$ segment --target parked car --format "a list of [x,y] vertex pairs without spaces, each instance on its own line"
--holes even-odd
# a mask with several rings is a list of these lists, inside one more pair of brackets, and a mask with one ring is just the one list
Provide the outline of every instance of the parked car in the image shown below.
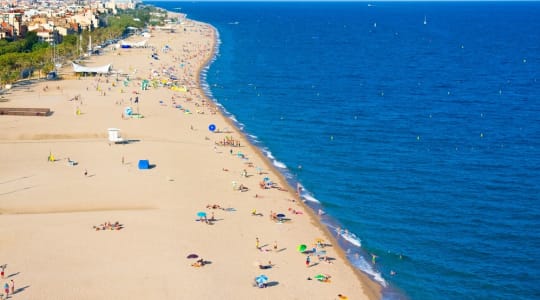
[[46,77],[47,80],[55,80],[59,79],[58,76],[57,72],[56,71],[52,71],[48,73]]

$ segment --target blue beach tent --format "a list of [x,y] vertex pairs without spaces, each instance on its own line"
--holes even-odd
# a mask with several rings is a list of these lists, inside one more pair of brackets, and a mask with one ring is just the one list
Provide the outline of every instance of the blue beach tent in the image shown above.
[[147,160],[139,160],[138,167],[138,168],[142,170],[143,169],[149,169],[150,167],[149,161]]

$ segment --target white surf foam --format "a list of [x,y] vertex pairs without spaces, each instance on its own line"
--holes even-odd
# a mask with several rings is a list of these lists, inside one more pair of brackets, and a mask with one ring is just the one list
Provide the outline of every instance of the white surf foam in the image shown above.
[[371,277],[377,282],[381,284],[383,287],[387,287],[387,283],[382,277],[381,273],[374,268],[372,263],[368,261],[363,257],[359,257],[351,260],[352,264],[361,270],[366,273]]
[[286,169],[288,167],[285,164],[277,160],[274,160],[273,163],[273,165],[277,167],[282,169]]
[[316,203],[320,203],[321,202],[310,194],[308,193],[302,193],[301,195],[304,200],[307,201]]

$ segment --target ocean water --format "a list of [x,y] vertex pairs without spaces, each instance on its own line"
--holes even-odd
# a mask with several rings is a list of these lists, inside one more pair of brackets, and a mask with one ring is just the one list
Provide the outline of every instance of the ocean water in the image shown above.
[[[329,226],[345,228],[356,235],[357,240],[340,239],[341,246],[348,252],[351,262],[385,287],[384,299],[540,299],[540,2],[398,3],[387,2],[363,3],[298,3],[148,2],[158,6],[187,13],[190,18],[210,23],[220,32],[219,54],[203,76],[207,92],[294,185],[298,182],[304,187],[303,197],[314,208],[326,211],[321,220]],[[371,262],[371,253],[377,256],[375,264]]]

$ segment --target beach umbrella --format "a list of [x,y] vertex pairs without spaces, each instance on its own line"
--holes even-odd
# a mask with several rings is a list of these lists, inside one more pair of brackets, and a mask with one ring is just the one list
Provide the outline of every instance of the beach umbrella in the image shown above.
[[186,257],[189,259],[194,259],[198,258],[198,255],[196,254],[190,254]]
[[315,241],[317,243],[323,243],[324,241],[324,239],[320,238],[316,238]]
[[268,281],[268,277],[266,275],[262,275],[262,274],[258,276],[255,279],[255,281],[259,284],[263,284],[267,282]]
[[297,250],[300,252],[304,252],[307,248],[308,247],[304,244],[302,244],[298,246]]
[[285,217],[285,214],[281,213],[280,213],[276,215],[277,218],[281,218],[280,219]]
[[201,211],[197,213],[197,216],[203,218],[201,217],[206,217],[206,213]]
[[326,252],[327,254],[326,250],[322,250],[315,252],[315,255],[320,256],[326,256]]
[[210,130],[208,131],[214,132],[216,129],[216,125],[214,124],[210,124],[208,128]]

